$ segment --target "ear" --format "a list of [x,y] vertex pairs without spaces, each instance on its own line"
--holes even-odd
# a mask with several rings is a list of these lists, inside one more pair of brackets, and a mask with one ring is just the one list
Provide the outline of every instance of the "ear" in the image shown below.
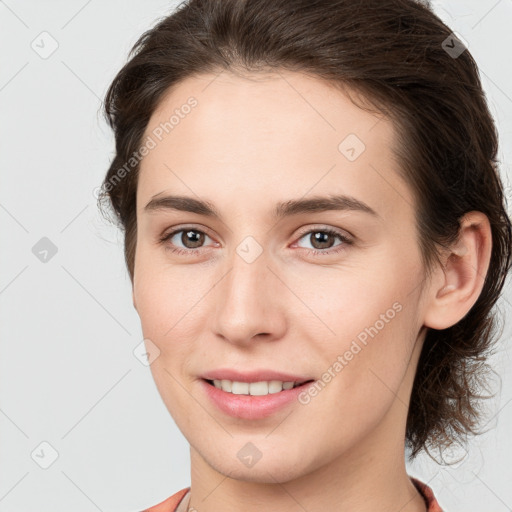
[[448,250],[443,258],[444,268],[439,268],[433,277],[424,318],[424,326],[440,330],[453,326],[466,315],[477,300],[481,292],[489,266],[492,246],[492,235],[489,221],[486,215],[481,212],[474,211],[467,213],[460,221],[459,238],[456,244]]

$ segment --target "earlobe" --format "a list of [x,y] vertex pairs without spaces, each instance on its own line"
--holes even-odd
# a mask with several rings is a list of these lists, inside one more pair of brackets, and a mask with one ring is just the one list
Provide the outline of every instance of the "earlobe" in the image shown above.
[[439,279],[432,281],[429,302],[425,311],[424,326],[440,330],[453,326],[465,316],[477,300],[482,290],[490,261],[492,244],[490,224],[487,218],[483,213],[474,211],[465,215],[461,221],[458,241],[449,250],[444,267],[439,269]]

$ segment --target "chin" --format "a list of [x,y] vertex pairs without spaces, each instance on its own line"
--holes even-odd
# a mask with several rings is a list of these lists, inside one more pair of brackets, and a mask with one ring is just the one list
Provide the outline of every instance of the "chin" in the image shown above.
[[264,452],[260,459],[250,467],[241,462],[235,453],[233,457],[226,458],[225,453],[212,457],[203,457],[209,466],[219,473],[232,479],[255,483],[263,483],[267,484],[284,483],[305,475],[308,471],[304,464],[303,457],[296,460],[286,460],[286,451],[282,454],[274,452],[271,458],[265,458]]

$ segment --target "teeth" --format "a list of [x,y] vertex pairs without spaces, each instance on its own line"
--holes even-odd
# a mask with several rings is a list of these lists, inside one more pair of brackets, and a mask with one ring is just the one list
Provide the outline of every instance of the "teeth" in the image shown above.
[[228,392],[231,392],[232,390],[232,381],[226,380],[220,380],[222,381],[217,381],[219,384],[220,385],[216,387],[220,387],[224,390]]
[[285,382],[273,380],[274,381],[264,381],[251,383],[234,381],[224,379],[220,380],[216,379],[212,381],[216,388],[221,389],[226,392],[231,392],[229,393],[257,396],[263,396],[269,394],[277,393],[282,391],[291,389],[299,383],[291,382]]
[[234,381],[233,383],[232,381],[232,388],[231,393],[234,394],[245,394],[245,395],[249,394],[249,383],[242,382],[238,382]]

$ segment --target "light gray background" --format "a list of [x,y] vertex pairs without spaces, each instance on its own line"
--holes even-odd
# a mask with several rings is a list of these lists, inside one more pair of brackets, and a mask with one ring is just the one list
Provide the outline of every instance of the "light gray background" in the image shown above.
[[[169,1],[83,0],[64,1],[0,0],[0,43],[2,50],[0,70],[1,148],[0,224],[2,229],[0,292],[1,355],[0,360],[0,512],[49,511],[136,511],[157,503],[190,483],[187,441],[178,430],[160,398],[148,368],[139,362],[132,351],[143,340],[138,317],[132,305],[130,283],[124,264],[120,234],[103,220],[96,208],[94,189],[100,185],[113,153],[113,138],[100,114],[101,101],[115,73],[120,69],[137,37],[178,3]],[[408,470],[430,484],[447,512],[512,511],[512,439],[511,327],[507,322],[493,364],[501,380],[501,390],[488,414],[490,432],[472,441],[468,457],[453,468],[442,468],[423,455]],[[501,147],[499,155],[509,198],[512,187],[512,77],[510,54],[512,47],[512,0],[435,1],[436,12],[464,38],[479,66],[490,106],[499,128]],[[31,250],[45,236],[57,247],[57,253],[42,263]],[[511,290],[508,284],[506,297],[499,302],[501,311],[511,313]],[[51,462],[52,449],[40,443],[49,443],[59,456],[46,470],[39,465]],[[47,57],[54,43],[59,47]]]

